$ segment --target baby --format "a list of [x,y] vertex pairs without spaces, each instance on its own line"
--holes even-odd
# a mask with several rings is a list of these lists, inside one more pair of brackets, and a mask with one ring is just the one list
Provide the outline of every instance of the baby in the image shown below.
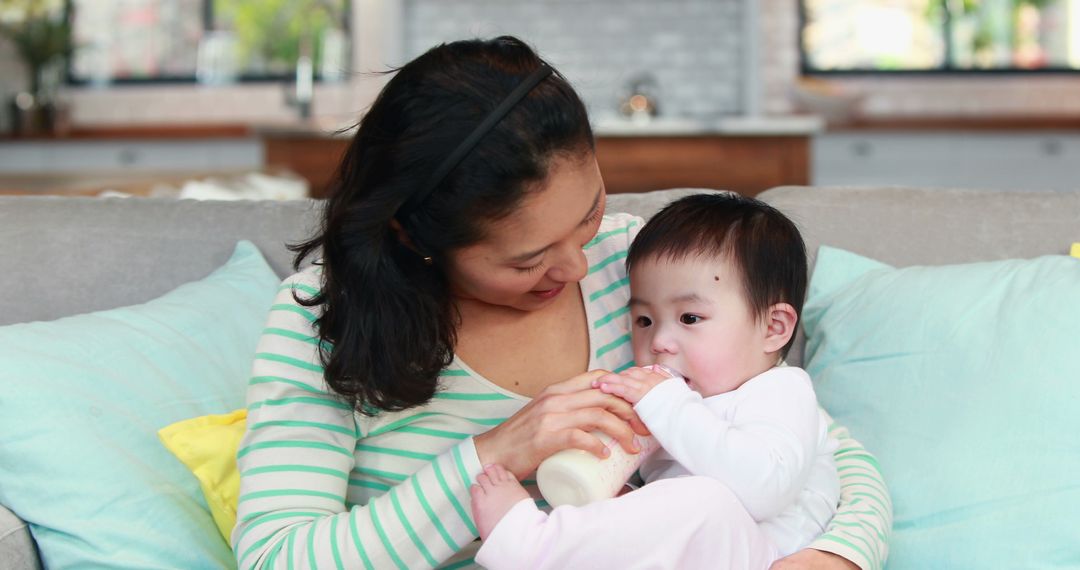
[[651,219],[634,240],[626,260],[631,286],[632,343],[637,367],[600,378],[593,387],[628,401],[663,447],[639,469],[647,485],[625,496],[580,507],[562,506],[547,514],[540,512],[525,489],[499,465],[488,465],[473,487],[473,511],[484,545],[475,560],[488,568],[658,567],[675,568],[767,568],[771,562],[803,548],[824,531],[839,502],[839,485],[833,458],[836,443],[828,435],[806,371],[782,363],[792,343],[807,285],[806,248],[793,222],[769,205],[737,194],[696,194],[672,203]]
[[[782,361],[792,343],[806,288],[807,264],[804,243],[795,225],[780,212],[760,201],[732,194],[700,194],[677,200],[650,220],[633,242],[627,260],[631,288],[632,342],[637,367],[601,377],[593,386],[629,401],[663,447],[639,471],[647,486],[625,496],[580,507],[562,506],[547,514],[538,510],[523,487],[500,465],[487,466],[472,489],[474,514],[484,543],[476,561],[490,568],[586,567],[615,553],[641,566],[658,551],[668,558],[659,567],[700,568],[734,567],[764,568],[777,559],[801,549],[822,533],[834,514],[841,492],[832,453],[837,447],[818,408],[810,377],[801,369],[784,365]],[[720,490],[689,482],[703,477]],[[681,505],[675,521],[669,520],[673,504]],[[699,494],[680,501],[679,493]]]

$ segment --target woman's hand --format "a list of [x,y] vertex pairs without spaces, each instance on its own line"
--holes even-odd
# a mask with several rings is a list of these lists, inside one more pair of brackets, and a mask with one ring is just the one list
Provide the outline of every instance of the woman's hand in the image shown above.
[[627,402],[617,397],[592,388],[593,381],[610,372],[598,369],[547,387],[519,411],[495,428],[474,438],[477,454],[482,464],[499,463],[520,479],[532,473],[543,459],[558,451],[569,448],[581,449],[600,457],[606,457],[609,452],[603,441],[588,432],[598,430],[610,436],[629,452],[636,453],[635,434],[648,435],[647,429]]
[[856,564],[838,555],[828,552],[806,548],[774,562],[770,567],[770,570],[860,570]]

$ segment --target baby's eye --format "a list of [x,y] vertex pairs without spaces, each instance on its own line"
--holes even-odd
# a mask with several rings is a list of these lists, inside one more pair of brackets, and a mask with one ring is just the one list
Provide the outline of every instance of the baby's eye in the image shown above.
[[635,324],[639,327],[645,328],[651,326],[652,322],[648,317],[644,316],[640,316],[635,319]]
[[701,317],[696,315],[690,314],[682,314],[680,317],[680,321],[682,324],[691,325],[699,323],[702,319]]

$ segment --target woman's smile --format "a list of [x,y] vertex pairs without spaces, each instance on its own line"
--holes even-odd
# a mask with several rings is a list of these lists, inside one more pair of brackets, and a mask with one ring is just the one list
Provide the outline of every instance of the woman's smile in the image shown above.
[[556,297],[565,287],[565,285],[561,285],[550,289],[535,291],[530,292],[539,298],[547,300]]

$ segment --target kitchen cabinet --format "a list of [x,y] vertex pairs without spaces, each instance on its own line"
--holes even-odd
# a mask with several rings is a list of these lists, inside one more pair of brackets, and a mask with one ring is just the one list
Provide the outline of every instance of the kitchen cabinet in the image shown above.
[[339,137],[316,134],[275,134],[264,135],[263,141],[265,161],[266,166],[271,169],[283,169],[293,172],[308,181],[310,195],[315,198],[324,198],[328,196],[340,162],[352,138]]
[[261,147],[256,139],[220,139],[216,138],[169,141],[140,139],[120,140],[41,140],[23,141],[11,140],[0,142],[0,173],[17,173],[21,174],[126,171],[206,171],[254,169],[262,165]]
[[750,196],[779,185],[805,185],[809,183],[809,136],[739,136],[706,134],[694,136],[626,136],[597,138],[597,157],[608,191],[612,193],[637,192],[676,187],[691,187],[731,190]]
[[935,131],[859,130],[826,133],[815,138],[811,149],[812,179],[814,185],[896,185],[930,187],[959,187],[985,189],[1080,190],[1080,130],[1013,130],[1015,131],[968,130]]
[[[639,192],[674,187],[692,187],[726,189],[753,196],[771,187],[788,184],[804,185],[809,183],[809,136],[737,136],[704,134],[689,136],[598,136],[596,141],[598,161],[609,193]],[[325,197],[349,139],[314,136],[274,136],[265,137],[265,155],[268,168],[287,168],[310,181],[312,196]]]

